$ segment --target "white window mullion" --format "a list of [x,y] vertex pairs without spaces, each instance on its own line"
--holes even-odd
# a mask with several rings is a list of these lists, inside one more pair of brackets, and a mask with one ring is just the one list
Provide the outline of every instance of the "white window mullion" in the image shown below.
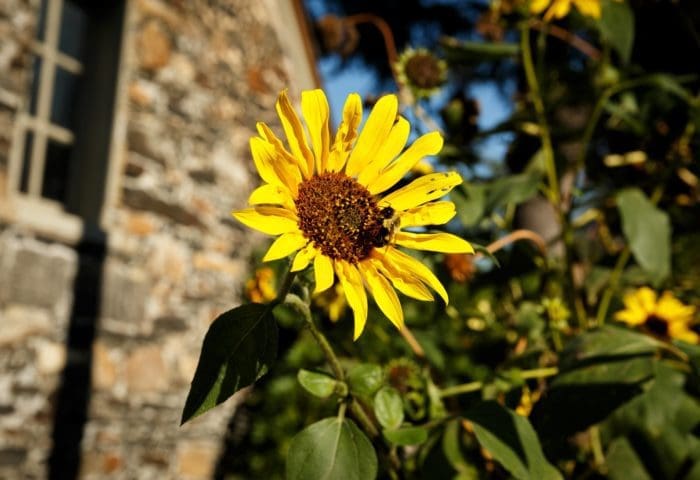
[[[52,0],[47,3],[47,12],[44,55],[41,66],[36,117],[42,123],[49,123],[50,119],[56,64],[56,54],[58,47],[58,43],[63,5],[63,0]],[[35,131],[31,154],[28,190],[28,195],[40,196],[42,187],[48,139],[46,130],[41,129]]]

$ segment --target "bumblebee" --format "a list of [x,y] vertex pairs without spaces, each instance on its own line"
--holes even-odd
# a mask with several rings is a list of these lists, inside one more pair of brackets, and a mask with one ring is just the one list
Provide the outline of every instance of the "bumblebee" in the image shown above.
[[400,219],[392,207],[385,207],[380,210],[380,217],[382,220],[382,226],[377,230],[376,234],[372,239],[372,244],[376,247],[382,247],[390,243],[391,238],[400,225]]

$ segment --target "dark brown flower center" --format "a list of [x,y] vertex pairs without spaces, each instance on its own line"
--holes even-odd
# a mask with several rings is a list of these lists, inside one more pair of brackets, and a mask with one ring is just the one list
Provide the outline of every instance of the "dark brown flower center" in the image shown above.
[[322,173],[299,184],[298,196],[295,202],[299,219],[299,226],[306,238],[314,242],[316,247],[325,255],[333,259],[341,259],[352,263],[356,263],[366,258],[374,247],[386,245],[387,230],[384,226],[385,209],[380,209],[369,191],[355,180],[341,173]]
[[405,73],[409,80],[417,87],[428,89],[439,86],[443,83],[442,72],[437,58],[429,54],[418,53],[410,57],[407,61],[405,67]]
[[650,315],[646,320],[644,325],[650,332],[656,335],[663,336],[668,336],[668,328],[669,326],[666,320],[655,315]]

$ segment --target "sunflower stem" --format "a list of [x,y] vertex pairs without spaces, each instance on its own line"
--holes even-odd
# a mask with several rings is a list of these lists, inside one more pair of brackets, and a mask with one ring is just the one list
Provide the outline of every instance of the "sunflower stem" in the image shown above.
[[[484,382],[478,381],[466,383],[446,388],[440,391],[439,396],[442,398],[468,393],[472,393],[480,390],[485,386]],[[557,367],[543,367],[545,368],[540,368],[521,371],[519,375],[523,380],[550,377],[556,375],[559,371]]]
[[342,381],[345,379],[343,370],[335,353],[324,334],[318,329],[313,321],[309,305],[296,295],[286,295],[285,303],[296,309],[304,318],[306,324],[321,349],[329,364],[333,373],[337,380]]

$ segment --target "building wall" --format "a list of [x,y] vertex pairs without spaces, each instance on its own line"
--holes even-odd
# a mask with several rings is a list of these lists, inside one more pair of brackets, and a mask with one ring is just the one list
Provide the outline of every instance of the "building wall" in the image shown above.
[[[97,318],[79,318],[74,298],[76,277],[88,270],[74,244],[15,221],[18,208],[5,184],[14,118],[27,102],[32,71],[28,43],[34,37],[39,0],[0,0],[0,479],[47,478],[50,455],[72,450],[72,445],[52,445],[59,400],[72,400],[70,391],[60,390],[68,372],[87,366],[89,374],[82,386],[89,399],[80,449],[80,478],[210,478],[219,456],[224,432],[237,400],[179,427],[180,415],[208,324],[221,312],[240,302],[241,286],[248,274],[247,257],[258,239],[233,222],[228,212],[243,205],[247,194],[257,183],[247,145],[258,120],[277,125],[273,107],[278,90],[289,86],[292,95],[302,87],[292,65],[299,64],[284,54],[271,20],[275,2],[253,2],[246,0],[128,0],[112,149],[102,227],[106,237],[106,256],[98,267]],[[87,351],[80,349],[80,331],[92,331]],[[287,34],[294,35],[294,22],[286,22]]]

